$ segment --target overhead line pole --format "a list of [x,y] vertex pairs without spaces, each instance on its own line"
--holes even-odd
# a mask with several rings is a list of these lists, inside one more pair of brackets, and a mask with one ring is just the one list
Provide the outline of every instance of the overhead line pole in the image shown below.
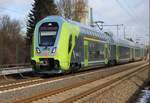
[[[117,37],[119,35],[119,26],[123,26],[123,24],[114,24],[114,25],[103,25],[104,22],[103,21],[96,21],[94,22],[98,27],[101,30],[103,29],[103,26],[116,26],[117,27]],[[125,30],[124,30],[124,38],[125,38]],[[99,23],[101,23],[101,25],[98,25]],[[102,27],[100,28],[100,26]],[[124,29],[125,29],[125,28]]]
[[[104,26],[116,26],[117,28],[117,37],[119,34],[119,27],[124,25],[122,24],[116,24],[114,25],[101,25]],[[125,33],[124,36],[125,38]]]

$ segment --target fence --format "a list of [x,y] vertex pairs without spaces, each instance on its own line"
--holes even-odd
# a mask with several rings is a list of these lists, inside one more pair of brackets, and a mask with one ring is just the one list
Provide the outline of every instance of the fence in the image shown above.
[[6,75],[20,73],[29,72],[33,71],[32,70],[30,63],[25,63],[27,64],[14,64],[4,65],[0,65],[0,75]]

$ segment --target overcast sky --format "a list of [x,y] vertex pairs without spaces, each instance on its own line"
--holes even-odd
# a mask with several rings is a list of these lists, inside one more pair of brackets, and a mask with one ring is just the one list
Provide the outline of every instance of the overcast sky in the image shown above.
[[[144,35],[148,35],[149,25],[149,0],[90,0],[89,5],[94,9],[93,11],[94,19],[99,20],[99,19],[104,21],[106,25],[107,24],[124,24],[126,28],[126,36],[129,37],[133,37],[134,39],[139,38],[147,39],[143,41],[148,41],[148,37]],[[123,33],[123,28],[120,27],[120,35],[119,35],[120,37]],[[117,28],[113,27],[114,30],[117,30],[115,29]]]
[[[134,39],[139,38],[143,38],[148,40],[149,24],[149,0],[89,0],[89,6],[93,8],[93,12],[94,20],[101,20],[105,22],[105,24],[124,24],[126,28],[126,36],[129,37],[133,37]],[[28,13],[32,7],[31,5],[33,2],[33,0],[0,0],[0,16],[3,15],[10,15],[11,17],[12,18],[19,19],[19,20],[24,22],[26,18]],[[124,28],[120,27],[119,36],[123,35],[123,29]],[[115,27],[111,27],[111,31],[113,28],[114,34],[116,29]],[[105,28],[108,29],[108,28],[109,27]]]

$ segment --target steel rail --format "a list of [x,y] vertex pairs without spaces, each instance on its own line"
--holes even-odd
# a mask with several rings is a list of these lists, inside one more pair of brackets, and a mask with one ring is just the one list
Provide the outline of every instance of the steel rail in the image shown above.
[[[20,102],[28,103],[34,101],[36,101],[43,98],[49,97],[53,95],[55,95],[59,93],[61,93],[65,91],[70,90],[74,88],[80,87],[80,86],[88,84],[97,80],[98,79],[94,80],[96,79],[92,79],[87,81],[76,83],[78,84],[71,84],[65,87],[63,87],[59,89],[54,90],[50,90],[44,93],[37,95],[36,95],[32,97],[17,101],[14,102],[17,103],[22,103]],[[124,70],[126,71],[120,71],[119,73],[124,72],[129,70]],[[72,98],[68,100],[67,101],[72,100]],[[114,74],[113,75],[117,74],[118,72]],[[66,101],[64,101],[64,103],[66,103]]]
[[[12,83],[10,83],[8,82],[8,83],[5,83],[0,85],[0,90],[4,90],[7,89],[8,90],[8,87],[10,90],[11,88],[17,88],[17,87],[21,87],[27,84],[26,83],[32,83],[32,82],[30,82],[30,80],[27,80],[25,79],[25,80],[19,80],[20,81],[12,82]],[[43,81],[40,80],[37,82],[37,80],[33,80],[36,81],[36,82],[33,83],[38,83],[40,81],[40,82],[46,82],[47,81],[53,80],[53,77],[47,80],[43,80]],[[56,77],[58,79],[58,78],[63,78],[63,77],[71,76],[75,74],[69,74],[65,76],[65,75],[64,76]],[[83,72],[83,73],[92,72],[92,70],[91,71],[81,71],[81,73]],[[137,65],[133,65],[131,67],[134,67],[137,66]],[[80,72],[79,73],[75,73],[76,75],[80,74]],[[118,70],[118,71],[116,71],[116,73],[121,71]],[[125,64],[125,65],[129,65],[129,64]],[[141,64],[138,64],[138,65],[141,65]],[[121,65],[118,65],[121,66]],[[105,69],[105,68],[102,68]],[[123,65],[122,66],[123,66]],[[95,71],[95,70],[94,70]],[[54,78],[55,78],[55,77]],[[32,80],[31,80],[32,81]],[[28,84],[29,85],[29,84]]]
[[75,96],[69,98],[61,102],[62,103],[73,103],[73,102],[85,97],[88,95],[89,95],[97,91],[105,88],[113,84],[115,84],[116,85],[129,78],[132,76],[134,76],[132,75],[138,72],[139,72],[140,72],[148,68],[146,68],[148,65],[149,64],[142,66],[138,68],[138,71],[137,70],[137,69],[129,73],[117,78],[110,80],[107,82],[101,85],[99,85],[93,88],[81,93],[82,94],[79,94]]

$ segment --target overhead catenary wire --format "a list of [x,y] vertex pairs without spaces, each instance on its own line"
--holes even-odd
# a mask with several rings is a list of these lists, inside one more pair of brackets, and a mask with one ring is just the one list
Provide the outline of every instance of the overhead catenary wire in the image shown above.
[[[141,19],[140,18],[135,11],[129,4],[127,1],[128,0],[123,0],[128,9],[132,12],[132,16],[140,23],[137,24],[141,25],[140,22],[141,24]],[[142,28],[144,29],[145,32],[146,30],[146,28]],[[139,5],[141,3],[140,1]],[[144,0],[140,0],[142,1]]]
[[127,1],[128,0],[124,0],[125,5],[129,8],[127,9],[131,9],[130,10],[134,15],[136,15],[135,11],[133,9],[129,4]]
[[[124,10],[127,13],[128,16],[133,19],[132,19],[136,24],[141,25],[141,22],[142,20],[138,16],[137,17],[135,11],[129,5],[126,0],[124,0],[124,4],[121,3],[119,0],[115,0],[122,10]],[[143,28],[143,31],[146,32],[147,31],[146,28]],[[125,5],[128,7],[125,7]],[[126,4],[124,5],[124,4]],[[127,8],[129,8],[127,9]]]
[[119,4],[120,8],[124,10],[130,18],[135,18],[133,19],[136,23],[140,24],[139,23],[140,20],[136,20],[138,19],[133,15],[133,11],[131,14],[131,10],[128,9],[118,0],[115,1]]

